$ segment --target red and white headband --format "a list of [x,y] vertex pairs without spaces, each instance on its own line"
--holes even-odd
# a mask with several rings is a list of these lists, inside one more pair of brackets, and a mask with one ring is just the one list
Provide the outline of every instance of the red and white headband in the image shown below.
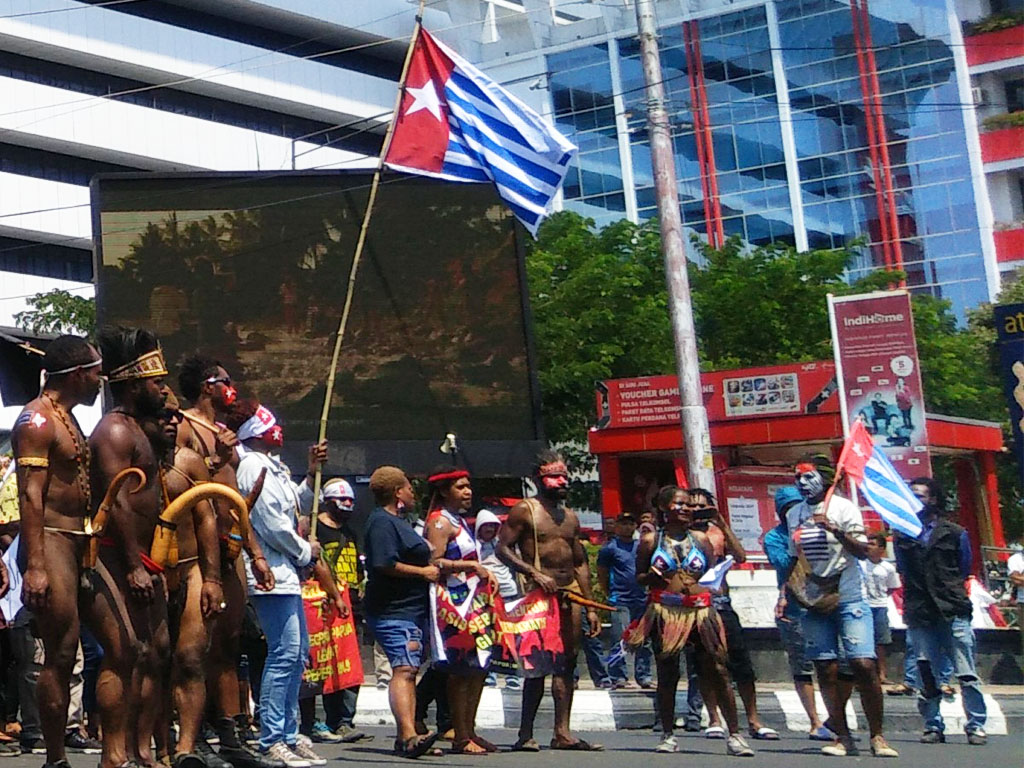
[[259,437],[274,427],[277,424],[275,415],[268,409],[260,405],[252,417],[251,417],[240,426],[236,437],[241,441]]

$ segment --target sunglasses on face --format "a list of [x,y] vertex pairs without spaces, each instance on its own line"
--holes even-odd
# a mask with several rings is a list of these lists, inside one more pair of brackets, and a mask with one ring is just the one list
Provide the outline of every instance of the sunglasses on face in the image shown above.
[[205,380],[205,383],[212,384],[222,384],[226,386],[231,386],[232,382],[230,377],[212,377]]

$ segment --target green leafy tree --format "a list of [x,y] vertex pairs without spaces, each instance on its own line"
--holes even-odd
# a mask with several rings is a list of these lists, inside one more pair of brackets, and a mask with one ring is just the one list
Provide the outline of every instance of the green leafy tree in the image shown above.
[[75,333],[88,336],[94,333],[96,322],[96,308],[94,299],[78,296],[66,290],[56,289],[27,298],[30,309],[15,314],[14,319],[19,327],[33,333]]

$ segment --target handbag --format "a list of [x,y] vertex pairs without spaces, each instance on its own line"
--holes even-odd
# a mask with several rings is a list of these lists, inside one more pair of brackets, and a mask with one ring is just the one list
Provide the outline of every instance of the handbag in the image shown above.
[[831,614],[839,607],[839,586],[842,572],[826,577],[815,575],[800,546],[797,545],[797,561],[787,582],[787,586],[794,599],[802,606],[813,612],[824,615]]

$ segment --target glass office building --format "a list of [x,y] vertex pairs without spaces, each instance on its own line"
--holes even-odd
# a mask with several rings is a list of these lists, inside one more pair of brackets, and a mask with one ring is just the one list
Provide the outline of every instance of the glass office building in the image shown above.
[[[856,244],[851,278],[887,266],[905,270],[909,287],[950,299],[958,313],[990,298],[993,255],[984,253],[968,132],[974,114],[964,99],[965,72],[959,23],[942,0],[792,0],[777,0],[736,9],[734,5],[662,26],[660,41],[664,83],[669,101],[683,223],[715,246],[735,234],[752,245],[783,241],[807,250]],[[580,146],[580,155],[564,187],[566,206],[603,224],[627,216],[641,219],[657,214],[646,128],[644,83],[636,38],[624,35],[546,55],[553,115],[559,128]]]

